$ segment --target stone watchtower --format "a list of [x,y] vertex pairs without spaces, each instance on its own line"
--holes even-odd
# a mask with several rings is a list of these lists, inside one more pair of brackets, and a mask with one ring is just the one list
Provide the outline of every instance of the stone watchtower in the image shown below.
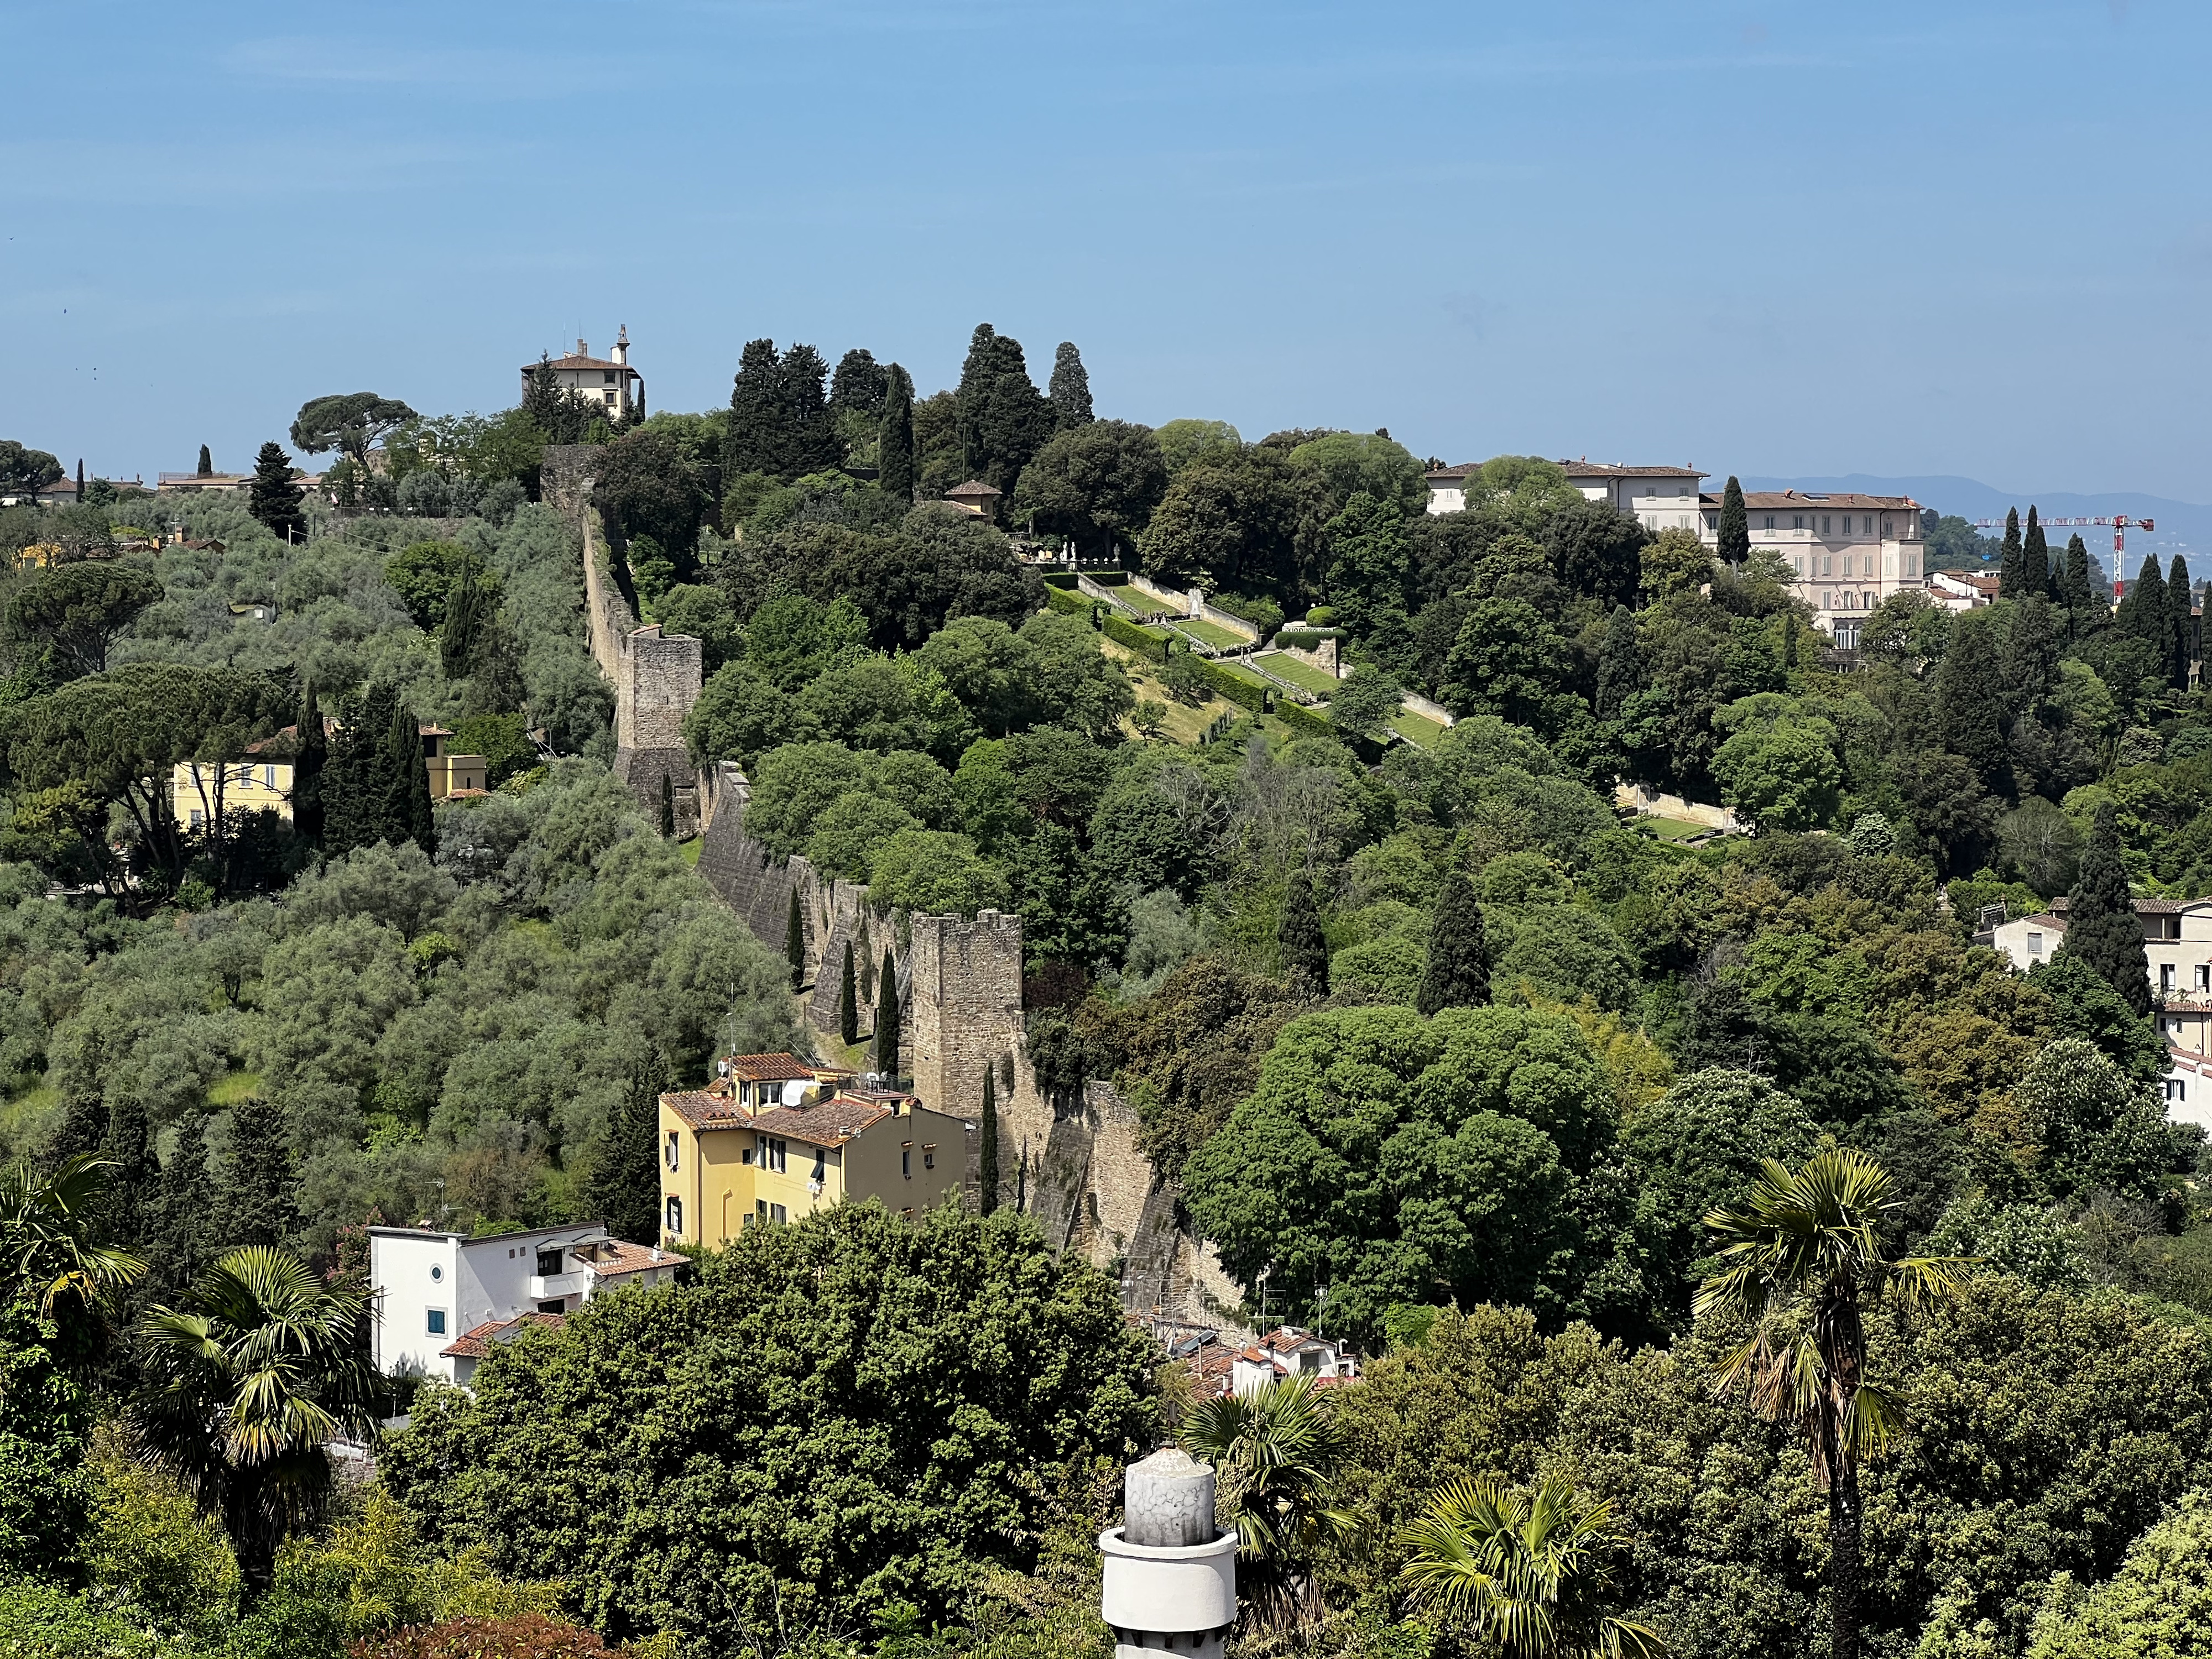
[[[971,922],[954,915],[911,917],[911,1010],[908,1026],[915,1093],[933,1110],[971,1118],[980,1111],[985,1069],[1006,1059],[1024,1056],[1022,996],[1023,930],[1020,916],[985,909]],[[1000,1089],[1001,1110],[1012,1106],[1011,1091]]]

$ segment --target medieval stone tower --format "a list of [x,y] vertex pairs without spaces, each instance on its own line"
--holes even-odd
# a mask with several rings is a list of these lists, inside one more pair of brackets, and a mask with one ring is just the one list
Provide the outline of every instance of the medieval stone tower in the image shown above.
[[1000,1111],[1012,1118],[1018,1092],[1034,1096],[1034,1090],[1007,1086],[1006,1072],[1019,1062],[1018,1085],[1028,1084],[1022,995],[1022,918],[986,908],[971,922],[952,915],[916,915],[911,918],[911,1008],[909,1030],[915,1092],[935,1110],[971,1116],[980,1111],[985,1068],[1000,1065]]

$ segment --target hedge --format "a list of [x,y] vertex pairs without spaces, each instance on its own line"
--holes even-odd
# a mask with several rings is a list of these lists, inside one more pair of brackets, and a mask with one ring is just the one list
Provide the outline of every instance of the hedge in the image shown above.
[[1164,640],[1147,633],[1109,610],[1103,617],[1103,631],[1110,638],[1156,663],[1164,663],[1168,655],[1168,646]]
[[1224,671],[1212,661],[1194,656],[1192,659],[1197,664],[1204,677],[1218,695],[1254,714],[1265,713],[1267,698],[1267,688]]
[[1321,629],[1286,628],[1277,635],[1273,642],[1276,647],[1280,649],[1295,648],[1310,651],[1316,648],[1324,640],[1341,637],[1341,630],[1333,629]]
[[1084,594],[1048,583],[1043,592],[1047,605],[1051,609],[1089,618],[1096,606],[1100,603]]
[[1294,701],[1286,695],[1277,699],[1275,712],[1294,731],[1341,738],[1345,736],[1328,718]]
[[1130,574],[1121,571],[1086,572],[1094,582],[1103,586],[1127,586]]
[[1079,586],[1079,574],[1073,571],[1054,571],[1046,573],[1042,579],[1048,586],[1054,589],[1075,590]]

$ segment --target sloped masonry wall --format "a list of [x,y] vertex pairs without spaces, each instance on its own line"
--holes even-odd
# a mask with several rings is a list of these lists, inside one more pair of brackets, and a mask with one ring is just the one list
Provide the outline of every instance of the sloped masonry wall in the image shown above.
[[[693,833],[704,821],[701,793],[682,735],[683,720],[700,696],[703,672],[701,641],[690,636],[664,634],[659,624],[641,625],[605,565],[605,550],[599,534],[597,514],[586,505],[574,515],[581,527],[590,647],[594,659],[616,691],[616,752],[613,771],[649,811],[658,813],[665,778],[679,833]],[[567,484],[572,500],[587,495],[590,480]]]

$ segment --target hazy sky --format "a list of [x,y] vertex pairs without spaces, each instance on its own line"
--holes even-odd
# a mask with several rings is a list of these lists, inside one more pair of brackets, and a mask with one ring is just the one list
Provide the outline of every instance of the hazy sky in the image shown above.
[[744,339],[763,334],[903,361],[925,392],[951,382],[978,319],[1021,337],[1040,381],[1060,338],[1082,346],[1101,412],[1145,421],[1218,416],[1255,437],[1283,425],[1385,426],[1419,453],[1458,460],[1512,449],[1765,475],[1960,473],[2010,489],[2137,489],[2212,502],[2203,409],[2212,265],[2210,6],[2160,0],[1812,4],[957,3],[394,3],[314,13],[234,2],[222,6],[21,3],[9,9],[0,308],[12,355],[0,433],[120,474],[189,467],[202,441],[236,468],[311,395],[370,388],[433,412],[511,404],[521,362],[583,335],[599,350],[626,322],[655,408],[719,404]]

